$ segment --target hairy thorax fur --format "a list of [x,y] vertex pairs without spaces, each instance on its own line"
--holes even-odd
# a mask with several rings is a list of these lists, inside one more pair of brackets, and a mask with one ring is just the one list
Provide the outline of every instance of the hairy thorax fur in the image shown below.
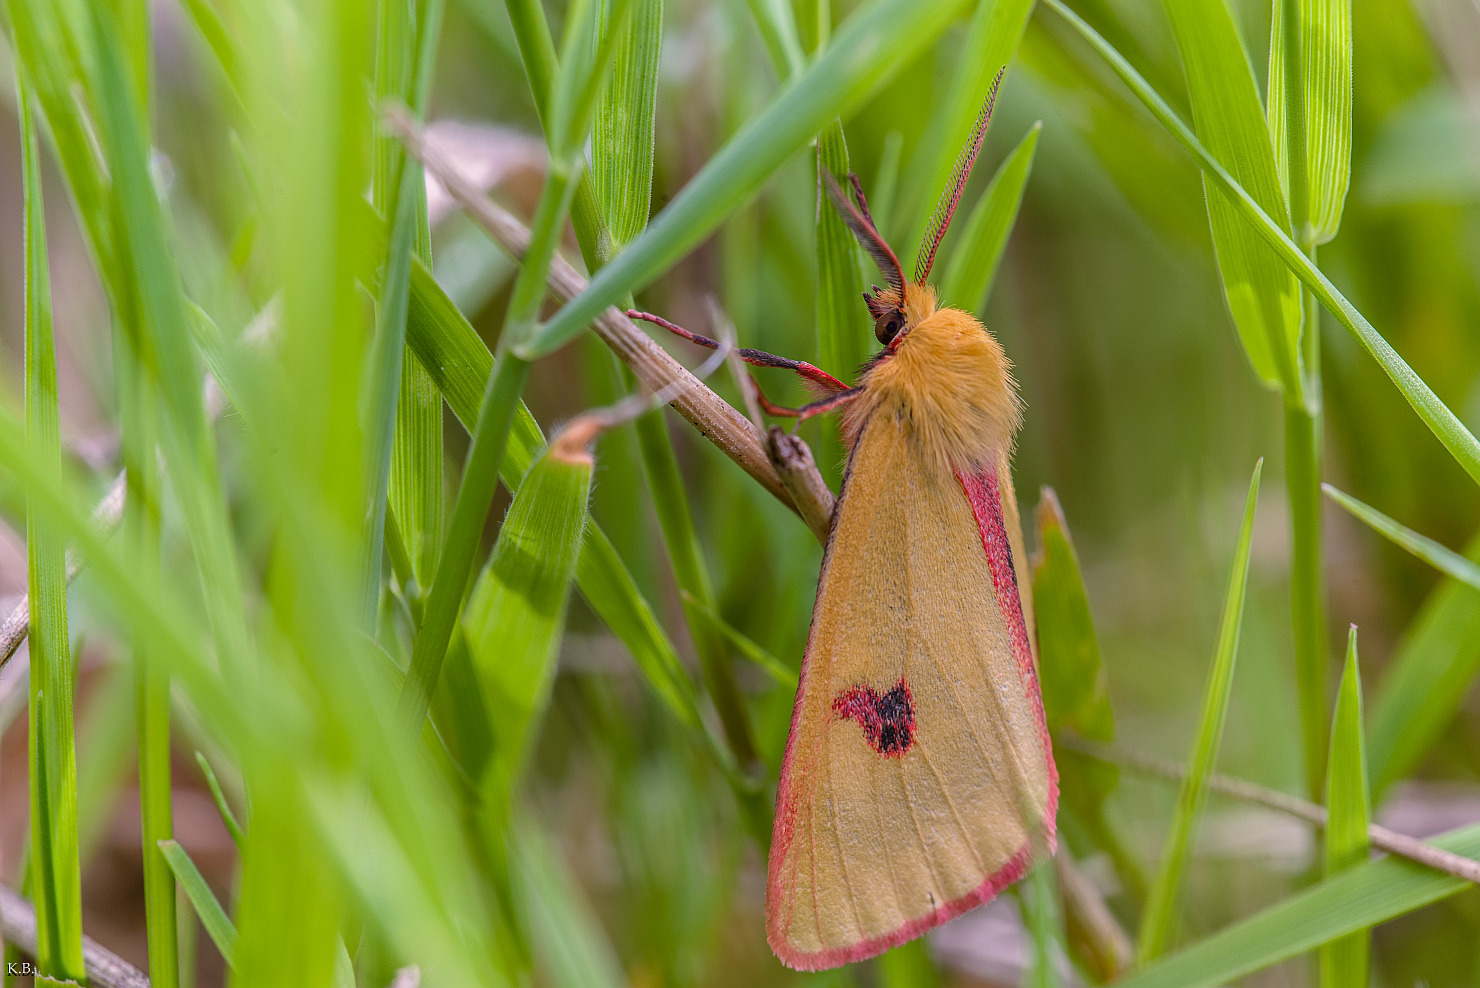
[[999,453],[1009,454],[1021,420],[1021,405],[1011,373],[1011,364],[997,340],[970,314],[954,308],[937,308],[932,287],[910,284],[904,309],[905,331],[865,371],[859,384],[863,391],[845,412],[844,429],[850,445],[868,420],[876,414],[891,416],[904,424],[924,458],[958,474],[974,473],[995,462]]

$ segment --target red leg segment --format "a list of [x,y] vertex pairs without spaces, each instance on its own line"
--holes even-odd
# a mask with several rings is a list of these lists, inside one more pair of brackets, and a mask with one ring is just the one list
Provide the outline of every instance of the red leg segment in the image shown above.
[[788,417],[803,420],[815,415],[832,411],[849,403],[862,392],[862,388],[850,388],[830,395],[796,408],[775,405],[766,398],[757,385],[756,394],[758,403],[766,414],[776,417]]
[[[735,352],[746,362],[755,366],[775,367],[792,370],[827,393],[845,392],[849,390],[848,385],[810,363],[789,359],[762,351],[746,348],[737,348]],[[717,341],[691,332],[657,315],[629,308],[625,314],[631,319],[645,321],[661,327],[691,342],[710,349],[719,349]]]

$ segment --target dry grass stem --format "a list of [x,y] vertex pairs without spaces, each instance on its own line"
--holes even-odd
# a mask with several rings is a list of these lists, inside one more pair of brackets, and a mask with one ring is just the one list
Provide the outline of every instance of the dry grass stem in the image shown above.
[[[89,983],[96,988],[149,988],[150,981],[144,974],[127,962],[88,937],[83,936],[83,956]],[[0,931],[5,942],[34,957],[37,949],[37,931],[35,910],[30,902],[6,886],[0,886]]]
[[[1422,840],[1372,823],[1369,827],[1369,838],[1373,847],[1480,885],[1480,862],[1448,851]],[[1209,788],[1224,795],[1293,816],[1324,829],[1327,824],[1327,812],[1323,806],[1242,779],[1210,773],[1207,781]],[[1118,765],[1140,773],[1179,782],[1185,774],[1183,766],[1170,760],[1100,744],[1080,738],[1064,735],[1054,739],[1057,745],[1105,762]]]

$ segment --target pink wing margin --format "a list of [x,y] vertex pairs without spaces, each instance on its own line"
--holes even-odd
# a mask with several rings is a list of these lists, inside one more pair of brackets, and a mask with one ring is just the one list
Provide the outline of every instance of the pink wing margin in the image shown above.
[[[1025,876],[1033,860],[1033,842],[1026,843],[999,870],[987,876],[977,888],[886,934],[847,946],[812,952],[793,951],[784,941],[783,930],[773,929],[770,905],[780,894],[780,867],[795,831],[797,809],[791,783],[796,721],[806,686],[811,643],[804,655],[786,750],[781,767],[767,885],[767,935],[774,953],[787,966],[800,971],[817,971],[867,959],[910,940],[989,901]],[[1056,851],[1056,817],[1059,798],[1059,781],[1013,563],[1011,546],[1005,525],[997,470],[989,466],[979,474],[957,475],[976,521],[1005,626],[1010,631],[1020,679],[1033,708],[1035,727],[1043,749],[1049,789],[1042,822],[1045,849],[1050,856]]]
[[1035,725],[1043,750],[1048,775],[1049,791],[1043,822],[1047,849],[1051,855],[1056,849],[1056,816],[1059,794],[1058,776],[1030,642],[1020,598],[1010,541],[1005,525],[997,471],[989,467],[979,474],[958,476],[977,522],[1005,625],[1012,633],[1014,655],[1023,687],[1032,705]]

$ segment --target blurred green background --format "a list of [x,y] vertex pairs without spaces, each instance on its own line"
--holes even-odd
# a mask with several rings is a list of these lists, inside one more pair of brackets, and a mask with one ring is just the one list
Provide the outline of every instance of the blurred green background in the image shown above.
[[[1008,72],[965,208],[1036,121],[1043,122],[1023,203],[983,316],[1012,359],[1027,411],[1013,466],[1026,523],[1044,485],[1056,490],[1082,564],[1122,746],[1182,760],[1196,726],[1250,468],[1266,458],[1242,638],[1219,770],[1294,793],[1303,789],[1290,623],[1280,397],[1260,386],[1239,344],[1220,288],[1198,169],[1057,16],[1039,8]],[[746,832],[725,778],[644,687],[624,649],[576,596],[571,606],[555,690],[527,785],[527,809],[575,878],[632,985],[914,984],[905,960],[806,979],[781,969],[763,937],[764,854]],[[1339,235],[1319,252],[1321,267],[1471,429],[1480,429],[1480,8],[1468,0],[1374,0],[1354,5],[1351,187]],[[772,176],[760,196],[635,301],[697,332],[713,335],[712,299],[732,321],[740,344],[817,362],[814,157],[808,150]],[[1480,522],[1480,494],[1358,345],[1327,316],[1323,335],[1326,480],[1439,543],[1461,550]],[[801,522],[675,416],[667,417],[722,618],[789,667],[800,663],[822,553]],[[237,111],[203,43],[172,2],[154,7],[156,179],[166,190],[186,285],[207,295],[248,221],[250,195],[231,140]],[[501,3],[450,0],[427,117],[458,165],[527,222],[539,193],[545,153],[518,46]],[[655,214],[781,86],[750,6],[740,0],[666,0],[656,113]],[[107,307],[56,171],[46,168],[64,443],[103,476],[117,463]],[[1196,846],[1183,929],[1189,941],[1276,902],[1306,882],[1319,859],[1308,828],[1214,796]],[[1362,671],[1370,696],[1440,576],[1329,504],[1324,525],[1332,695],[1347,625],[1360,626]],[[898,153],[898,192],[874,212],[908,268],[912,218],[939,190],[913,186],[933,109],[950,87],[965,29],[948,32],[843,124],[852,165],[871,192]],[[694,654],[629,425],[599,443],[591,507],[691,668]],[[138,964],[145,959],[137,859],[138,824],[123,759],[91,823],[100,835],[83,874],[87,930]],[[1480,895],[1471,890],[1378,930],[1373,975],[1383,985],[1470,985],[1480,981]],[[1376,816],[1421,836],[1480,818],[1480,709],[1471,695],[1407,781],[1385,791]],[[437,278],[490,345],[498,339],[516,269],[465,216],[439,209],[433,194],[432,251]],[[1028,942],[1007,902],[931,941],[941,984],[995,986],[1026,977]],[[524,398],[545,430],[627,391],[603,345],[589,335],[535,366]],[[1077,8],[1190,120],[1179,56],[1162,8],[1134,0],[1084,0]],[[0,130],[0,324],[7,384],[19,391],[23,338],[18,153],[12,125]],[[225,899],[235,861],[184,747],[178,758],[177,830]],[[1107,811],[1148,873],[1154,870],[1176,789],[1123,772]],[[0,745],[0,862],[11,877],[25,829],[25,729],[17,719]],[[760,751],[774,773],[785,739],[793,693],[751,664],[738,664]],[[108,717],[113,650],[102,633],[90,638],[83,595],[81,720]],[[1083,867],[1128,927],[1135,901],[1097,847],[1078,846]],[[1266,71],[1269,3],[1233,4],[1261,88]],[[0,548],[0,592],[25,590],[24,536],[7,532]],[[840,468],[830,419],[802,428],[833,482]],[[468,435],[445,414],[449,505]],[[1304,984],[1311,966],[1294,960],[1241,983]],[[772,398],[794,404],[804,393],[784,372],[757,372]],[[704,354],[666,337],[659,342],[692,367]],[[873,342],[862,302],[854,310],[860,349]],[[491,542],[509,495],[500,491],[486,537]],[[200,984],[216,983],[223,970],[207,955]],[[546,6],[557,39],[565,10]],[[722,373],[714,388],[739,403]],[[1455,645],[1480,655],[1480,638]],[[580,266],[573,236],[563,252]]]

